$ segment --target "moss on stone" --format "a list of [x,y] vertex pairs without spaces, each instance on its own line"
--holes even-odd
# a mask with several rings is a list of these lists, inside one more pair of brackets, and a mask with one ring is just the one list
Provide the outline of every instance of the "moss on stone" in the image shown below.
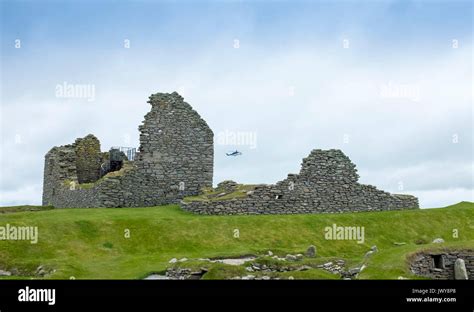
[[117,171],[110,172],[105,175],[101,178],[96,181],[88,183],[80,183],[67,179],[62,182],[63,186],[67,187],[69,189],[71,186],[71,182],[75,182],[74,188],[77,189],[90,189],[95,187],[101,183],[109,178],[123,176],[125,173],[133,168],[133,166],[130,162],[126,161],[125,160],[121,169]]
[[105,175],[100,179],[97,181],[100,181],[108,178],[113,177],[123,176],[126,172],[131,170],[133,167],[132,163],[128,161],[123,161],[122,168],[119,170],[110,172]]
[[78,184],[79,188],[82,189],[89,189],[93,188],[96,184],[95,182],[90,182],[92,183],[84,183]]
[[248,196],[247,192],[253,191],[257,185],[238,184],[233,192],[227,192],[218,188],[208,188],[202,189],[203,193],[199,195],[186,197],[183,199],[185,202],[200,201],[215,201],[230,200],[238,198],[244,198]]
[[102,154],[100,150],[100,142],[95,136],[90,134],[83,138],[80,138],[75,141],[76,167],[78,181],[81,183],[90,183],[95,181],[99,179],[100,173],[100,169]]

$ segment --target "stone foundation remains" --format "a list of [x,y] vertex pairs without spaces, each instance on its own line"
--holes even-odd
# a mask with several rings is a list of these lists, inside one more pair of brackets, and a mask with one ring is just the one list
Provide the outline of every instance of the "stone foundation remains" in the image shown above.
[[[346,155],[339,150],[323,150],[315,149],[303,161],[301,170],[299,174],[289,174],[287,178],[273,185],[258,185],[244,197],[222,200],[217,199],[186,201],[181,202],[181,207],[185,210],[200,214],[291,214],[314,213],[329,213],[363,211],[371,211],[394,210],[412,208],[418,208],[418,201],[416,197],[409,195],[392,194],[377,189],[373,186],[357,183],[359,177],[355,166]],[[233,184],[227,180],[226,185]]]
[[465,279],[474,280],[474,250],[447,250],[443,251],[437,251],[421,252],[414,255],[409,259],[411,272],[417,275],[434,279],[440,279],[444,280],[453,279]]

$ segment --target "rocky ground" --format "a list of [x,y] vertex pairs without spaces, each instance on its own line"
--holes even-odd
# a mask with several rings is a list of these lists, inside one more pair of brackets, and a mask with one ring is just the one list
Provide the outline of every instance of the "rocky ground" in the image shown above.
[[374,245],[366,254],[364,258],[364,263],[353,266],[349,266],[344,259],[334,259],[327,261],[317,256],[316,246],[309,246],[305,254],[295,254],[277,255],[270,251],[263,255],[244,256],[235,258],[211,259],[189,259],[185,258],[179,259],[174,258],[169,261],[169,266],[164,274],[152,274],[145,279],[195,280],[205,278],[213,271],[212,278],[216,277],[215,271],[219,272],[216,278],[238,280],[265,280],[294,279],[305,278],[306,275],[312,276],[319,273],[324,279],[325,273],[327,278],[348,280],[357,278],[358,274],[365,268],[365,260],[378,249]]

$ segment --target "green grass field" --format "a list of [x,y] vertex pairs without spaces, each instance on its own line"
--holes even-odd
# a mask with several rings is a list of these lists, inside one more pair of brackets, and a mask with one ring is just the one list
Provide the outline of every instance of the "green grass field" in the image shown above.
[[[358,277],[364,279],[396,279],[400,276],[414,278],[409,272],[406,259],[411,253],[424,249],[447,248],[474,248],[474,203],[463,202],[449,207],[434,209],[336,214],[241,216],[200,216],[185,212],[175,205],[169,206],[141,208],[53,209],[31,211],[30,205],[25,209],[0,207],[0,225],[37,226],[39,233],[38,244],[32,244],[28,241],[12,241],[0,240],[0,270],[17,270],[19,275],[5,278],[32,278],[37,267],[41,265],[56,271],[45,278],[62,279],[140,279],[151,273],[165,270],[170,259],[185,257],[189,259],[236,256],[254,254],[262,254],[269,250],[276,254],[303,253],[311,243],[318,248],[318,260],[341,258],[354,265],[363,261],[364,255],[374,244],[380,250],[369,258],[366,269]],[[340,240],[325,240],[324,228],[333,224],[340,226],[365,226],[365,242],[359,245],[356,241]],[[296,273],[295,278],[330,278],[327,273],[321,274],[310,270]],[[207,278],[222,278],[228,275],[215,273],[226,268],[222,266],[208,274]],[[446,241],[442,244],[431,244],[432,239],[440,237]],[[458,238],[452,236],[455,228],[458,232]],[[125,238],[126,231],[130,231],[130,238]],[[235,238],[235,230],[239,230],[239,237]],[[400,246],[393,243],[407,243]]]

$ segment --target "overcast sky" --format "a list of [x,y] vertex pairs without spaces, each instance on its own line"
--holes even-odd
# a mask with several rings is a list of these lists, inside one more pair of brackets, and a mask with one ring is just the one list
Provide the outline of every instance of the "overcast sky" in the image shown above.
[[[161,2],[141,1],[128,3],[109,1],[98,4],[91,1],[1,1],[1,146],[0,205],[41,204],[44,156],[52,146],[71,143],[77,138],[93,132],[101,141],[103,151],[113,146],[138,146],[138,127],[150,106],[145,102],[151,93],[178,91],[206,120],[215,133],[215,153],[214,184],[227,178],[245,183],[273,183],[299,171],[301,162],[314,148],[343,150],[358,167],[361,182],[392,192],[418,195],[422,207],[439,207],[465,200],[474,201],[472,7],[471,1],[374,1],[274,2],[267,1]],[[68,98],[58,93],[64,85],[89,87],[92,93]],[[228,158],[224,153],[237,149],[244,154]],[[233,142],[233,136],[242,136],[243,141]]]

